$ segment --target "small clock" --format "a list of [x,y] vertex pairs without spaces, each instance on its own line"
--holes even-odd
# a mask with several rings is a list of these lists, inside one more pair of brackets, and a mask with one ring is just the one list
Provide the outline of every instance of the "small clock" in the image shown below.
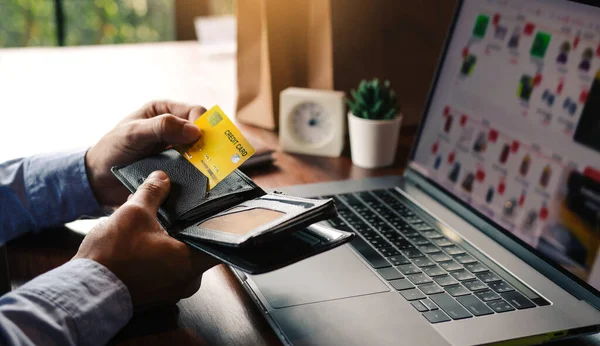
[[340,156],[344,145],[345,125],[344,96],[343,92],[290,87],[282,91],[280,95],[279,128],[279,139],[282,150],[289,152],[314,155],[335,157]]

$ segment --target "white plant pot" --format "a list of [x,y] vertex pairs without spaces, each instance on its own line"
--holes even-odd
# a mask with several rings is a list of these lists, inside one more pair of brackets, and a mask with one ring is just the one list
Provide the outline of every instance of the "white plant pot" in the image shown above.
[[393,163],[396,156],[399,135],[402,116],[400,113],[392,120],[373,120],[356,117],[349,111],[348,118],[352,161],[354,165],[365,168],[372,168],[389,166]]

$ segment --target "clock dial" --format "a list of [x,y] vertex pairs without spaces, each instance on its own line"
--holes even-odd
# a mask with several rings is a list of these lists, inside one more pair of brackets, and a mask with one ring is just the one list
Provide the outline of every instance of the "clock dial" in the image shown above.
[[327,113],[321,105],[313,102],[306,102],[297,105],[292,111],[290,122],[291,131],[298,140],[307,144],[312,144],[314,145],[328,141],[333,134],[333,125],[331,115]]

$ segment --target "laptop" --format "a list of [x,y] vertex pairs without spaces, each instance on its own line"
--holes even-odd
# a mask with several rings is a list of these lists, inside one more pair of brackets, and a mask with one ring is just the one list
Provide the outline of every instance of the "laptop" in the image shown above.
[[267,274],[252,276],[235,272],[282,341],[287,344],[342,345],[466,345],[508,342],[528,344],[598,332],[600,328],[600,191],[600,12],[596,1],[522,0],[460,0],[427,102],[405,175],[288,187],[282,191],[298,196],[334,198],[340,215],[329,223],[335,227],[355,232],[358,236],[347,245]]

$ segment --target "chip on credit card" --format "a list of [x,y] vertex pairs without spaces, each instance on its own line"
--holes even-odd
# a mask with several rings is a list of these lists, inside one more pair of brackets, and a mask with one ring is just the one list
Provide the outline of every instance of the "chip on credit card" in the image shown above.
[[255,153],[255,150],[219,106],[214,106],[197,119],[194,124],[202,130],[203,134],[199,141],[190,146],[176,148],[179,152],[201,172],[208,178],[208,185],[209,189],[213,188]]

